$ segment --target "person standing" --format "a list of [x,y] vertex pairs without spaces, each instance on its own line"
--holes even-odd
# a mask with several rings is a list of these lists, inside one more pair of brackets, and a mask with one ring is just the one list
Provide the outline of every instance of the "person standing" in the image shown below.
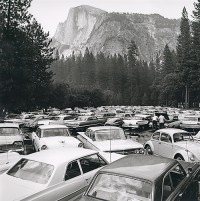
[[158,118],[159,117],[154,114],[153,118],[152,119],[153,123],[152,121],[153,125],[153,129],[157,130],[155,129],[157,129]]
[[164,116],[161,114],[158,119],[159,121],[159,127],[160,129],[164,128],[164,124],[165,120]]

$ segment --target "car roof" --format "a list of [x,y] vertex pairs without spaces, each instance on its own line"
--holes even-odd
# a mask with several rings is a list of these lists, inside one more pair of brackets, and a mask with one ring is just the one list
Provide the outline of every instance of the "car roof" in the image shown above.
[[93,127],[89,127],[88,129],[93,130],[91,131],[104,130],[113,129],[124,130],[122,128],[115,126],[97,126]]
[[160,132],[169,133],[167,134],[172,135],[176,133],[181,133],[179,132],[184,133],[182,132],[189,133],[186,131],[181,129],[173,128],[163,128],[165,129],[160,129],[155,132]]
[[48,125],[42,125],[38,127],[41,129],[45,129],[58,128],[67,128],[67,126],[58,124],[50,124]]
[[61,147],[59,148],[45,150],[27,155],[23,157],[28,159],[41,162],[55,166],[59,166],[61,164],[69,162],[74,160],[78,158],[84,157],[84,156],[93,154],[98,152],[93,150],[81,148],[75,147]]
[[0,127],[3,128],[3,127],[7,127],[11,128],[11,127],[15,128],[19,128],[19,124],[13,123],[0,123]]
[[178,163],[176,160],[171,159],[162,157],[147,155],[129,155],[127,156],[122,158],[108,165],[102,169],[101,168],[100,172],[104,172],[129,176],[130,176],[144,180],[147,180],[153,182],[162,175],[166,173],[173,166]]

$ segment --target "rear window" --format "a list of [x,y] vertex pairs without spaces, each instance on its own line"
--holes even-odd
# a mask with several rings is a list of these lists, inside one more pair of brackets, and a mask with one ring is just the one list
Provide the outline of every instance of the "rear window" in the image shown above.
[[17,128],[12,128],[6,127],[4,128],[0,128],[0,135],[2,136],[4,135],[9,136],[7,135],[11,136],[16,135],[20,135],[19,129]]
[[19,178],[23,180],[26,180],[41,184],[46,184],[49,180],[51,176],[54,169],[54,166],[52,165],[39,162],[31,160],[25,159],[21,159],[14,167],[7,172],[7,174],[14,177]]
[[42,132],[42,137],[47,137],[62,136],[70,136],[68,129],[64,128],[52,128],[50,129],[44,129]]
[[119,175],[115,175],[107,174],[103,173],[105,174],[99,174],[96,178],[89,191],[87,195],[91,197],[97,198],[102,200],[111,201],[120,201],[125,200],[123,201],[134,200],[138,200],[150,201],[152,197],[152,184],[149,182],[142,181],[138,179],[128,177]]

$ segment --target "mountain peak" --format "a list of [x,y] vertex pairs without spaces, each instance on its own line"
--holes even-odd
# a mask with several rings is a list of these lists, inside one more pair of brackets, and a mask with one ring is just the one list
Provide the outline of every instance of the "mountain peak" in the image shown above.
[[126,53],[131,40],[134,40],[139,49],[142,59],[147,60],[152,57],[155,52],[158,51],[163,50],[167,43],[170,47],[170,48],[175,49],[178,35],[180,32],[180,20],[171,20],[157,14],[153,14],[149,15],[133,13],[109,13],[100,9],[86,5],[82,5],[77,7],[71,8],[66,21],[64,23],[60,23],[54,36],[56,43],[55,47],[57,47],[60,53],[66,56],[70,55],[73,52],[77,53],[84,52],[87,46],[95,55],[100,51],[106,54],[122,54]]

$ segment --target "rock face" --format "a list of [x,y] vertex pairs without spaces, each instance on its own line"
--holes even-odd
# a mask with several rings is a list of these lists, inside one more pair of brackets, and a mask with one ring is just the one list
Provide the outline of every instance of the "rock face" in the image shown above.
[[118,13],[111,13],[89,6],[84,5],[70,9],[67,19],[64,23],[60,23],[53,38],[52,46],[56,47],[59,51],[59,53],[68,56],[74,51],[76,53],[84,52],[87,47],[95,54],[101,51],[106,54],[113,54],[118,53],[122,54],[126,53],[131,40],[135,41],[139,49],[142,59],[149,60],[154,55],[156,51],[163,50],[165,45],[168,44],[174,50],[176,46],[177,37],[180,32],[180,20],[174,20],[165,18],[157,14],[148,15],[140,14]]

